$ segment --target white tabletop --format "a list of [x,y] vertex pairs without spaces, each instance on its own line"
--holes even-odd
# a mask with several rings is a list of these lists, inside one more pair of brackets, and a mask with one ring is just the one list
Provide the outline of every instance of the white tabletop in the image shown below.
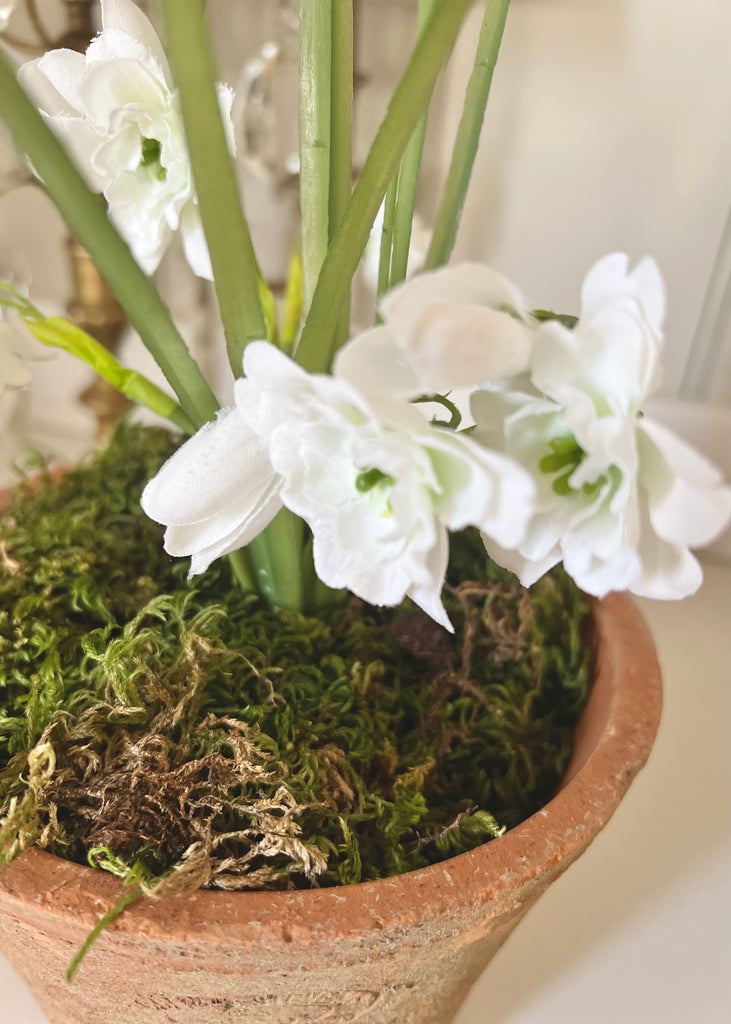
[[[729,1024],[731,1018],[731,835],[728,754],[731,743],[731,568],[709,563],[701,592],[682,603],[639,602],[653,630],[663,668],[666,694],[663,722],[653,755],[613,819],[582,859],[557,881],[520,926],[473,989],[455,1024]],[[3,1020],[11,1024],[47,1024],[22,983],[0,958]]]

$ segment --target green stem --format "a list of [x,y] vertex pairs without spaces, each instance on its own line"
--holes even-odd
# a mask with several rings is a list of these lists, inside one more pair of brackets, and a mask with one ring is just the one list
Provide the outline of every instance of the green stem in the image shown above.
[[[352,192],[352,131],[353,109],[353,0],[331,0],[331,90],[329,219],[328,236],[331,241],[342,218]],[[343,344],[349,336],[350,316],[350,295],[344,299],[338,326],[336,344]]]
[[389,183],[395,174],[409,139],[427,106],[439,74],[455,43],[459,29],[473,0],[439,0],[439,4],[415,49],[408,66],[394,94],[322,267],[296,354],[297,361],[308,371],[315,372],[328,368],[334,351],[334,334],[352,278],[362,254],[375,217]]
[[66,972],[66,981],[71,982],[90,948],[96,941],[104,930],[118,918],[129,905],[143,897],[143,891],[137,886],[133,891],[119,899],[115,906],[100,919],[89,934],[81,947],[74,957]]
[[[427,125],[427,113],[425,112],[409,142],[405,153],[400,172],[394,224],[393,250],[390,273],[390,287],[394,287],[406,278],[416,197]],[[419,0],[417,29],[420,36],[423,32],[434,10],[436,0]]]
[[151,282],[136,264],[127,247],[107,218],[103,204],[89,189],[54,135],[45,125],[39,113],[18,84],[14,71],[0,50],[0,115],[8,126],[20,150],[27,154],[49,195],[114,292],[129,320],[155,359],[177,396],[184,411],[194,425],[199,426],[216,415],[218,403],[176,329],[165,306]]
[[464,108],[459,126],[447,179],[435,222],[434,229],[424,268],[431,269],[444,265],[451,256],[476,156],[494,71],[506,21],[510,0],[489,0],[482,24],[474,67],[468,84]]
[[247,548],[242,548],[233,552],[228,555],[229,562],[234,576],[243,590],[256,593],[258,589],[254,575],[251,558]]
[[248,547],[255,573],[257,590],[274,606],[301,610],[304,604],[303,567],[303,521],[286,508],[282,508],[269,525]]
[[230,363],[235,376],[241,376],[243,352],[248,342],[267,338],[267,329],[260,299],[256,260],[248,227],[241,203],[233,160],[229,151],[217,96],[215,63],[202,0],[162,0],[167,36],[167,51],[178,90],[193,174],[195,181],[202,222],[208,246]]
[[397,172],[389,184],[385,197],[380,246],[379,265],[377,291],[377,312],[376,321],[381,323],[381,318],[378,312],[378,303],[383,295],[388,291],[390,280],[394,220],[399,184],[399,176]]
[[306,315],[310,306],[328,246],[329,226],[331,93],[332,0],[300,0],[299,48],[300,118],[300,201],[302,228],[303,289],[303,308]]

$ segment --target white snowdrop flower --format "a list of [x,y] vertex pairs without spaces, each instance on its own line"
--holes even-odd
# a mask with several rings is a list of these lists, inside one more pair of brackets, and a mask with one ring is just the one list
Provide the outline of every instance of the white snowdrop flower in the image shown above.
[[536,509],[523,542],[510,547],[485,537],[487,549],[497,562],[516,572],[524,585],[529,585],[560,560],[582,589],[596,596],[622,589],[653,598],[682,598],[698,589],[702,570],[688,548],[709,543],[723,531],[731,515],[731,491],[716,468],[679,438],[642,414],[642,403],[658,385],[665,294],[657,265],[647,257],[630,272],[625,254],[610,254],[590,269],[582,287],[581,316],[573,331],[553,320],[540,327],[533,347],[529,374],[506,388],[477,392],[471,400],[477,439],[516,458],[533,476],[537,490]]
[[220,413],[216,420],[204,426],[180,447],[146,486],[142,495],[142,507],[150,518],[166,526],[165,549],[170,555],[191,557],[190,576],[204,572],[213,561],[246,545],[264,529],[282,506],[278,496],[278,479],[273,471],[265,449],[235,408]]
[[[67,49],[53,50],[21,67],[18,77],[73,158],[92,189],[105,195],[112,221],[128,243],[138,264],[149,274],[156,270],[174,232],[180,229],[186,256],[195,274],[212,280],[210,260],[202,229],[178,97],[162,45],[146,16],[129,0],[101,0],[102,30],[83,54]],[[227,86],[217,87],[225,126],[233,149],[233,129],[230,114],[233,97]]]
[[273,469],[281,480],[279,495],[284,504],[308,523],[313,534],[313,550],[316,573],[331,588],[345,587],[374,605],[395,606],[407,596],[443,626],[452,629],[440,598],[448,560],[448,531],[475,525],[504,545],[519,543],[530,512],[533,487],[530,477],[509,458],[488,452],[465,436],[430,424],[408,403],[366,396],[346,376],[309,375],[269,343],[257,342],[247,347],[244,359],[245,378],[236,382],[235,400],[242,417],[266,447]]

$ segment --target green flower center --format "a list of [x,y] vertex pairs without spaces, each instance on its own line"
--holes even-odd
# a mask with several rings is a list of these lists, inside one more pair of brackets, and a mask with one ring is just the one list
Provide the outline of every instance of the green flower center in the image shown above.
[[167,169],[161,165],[161,144],[159,140],[153,138],[143,137],[141,143],[141,152],[140,167],[149,168],[156,178],[161,181],[165,181],[167,174]]
[[593,481],[584,483],[580,489],[572,487],[569,481],[573,473],[586,457],[586,452],[581,448],[573,434],[569,434],[554,438],[548,441],[550,452],[538,461],[538,469],[545,474],[557,474],[552,482],[552,489],[558,496],[568,496],[577,492],[591,497],[608,481],[615,487],[621,479],[621,471],[615,466],[610,466],[608,471]]
[[370,491],[380,484],[384,482],[387,486],[391,486],[395,483],[395,479],[384,473],[374,466],[359,473],[356,478],[355,485],[357,490],[362,493],[366,493]]

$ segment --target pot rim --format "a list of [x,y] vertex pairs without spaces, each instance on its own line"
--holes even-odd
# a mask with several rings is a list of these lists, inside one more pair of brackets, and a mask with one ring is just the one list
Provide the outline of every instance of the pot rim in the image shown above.
[[[519,889],[549,871],[558,875],[584,850],[612,816],[629,785],[648,757],[659,725],[662,700],[660,670],[650,632],[634,602],[626,595],[617,593],[593,604],[597,649],[595,682],[577,729],[574,754],[558,793],[540,810],[501,837],[442,862],[404,874],[350,886],[281,892],[226,892],[199,890],[191,896],[137,901],[108,928],[114,934],[140,935],[162,942],[180,942],[181,932],[194,944],[269,945],[274,941],[313,940],[319,942],[386,927],[413,924],[415,920],[438,915],[449,907],[453,913],[493,901],[496,913],[524,902]],[[0,872],[0,906],[19,916],[27,909],[54,917],[74,917],[82,936],[125,894],[121,881],[108,873],[73,863],[32,847]]]

